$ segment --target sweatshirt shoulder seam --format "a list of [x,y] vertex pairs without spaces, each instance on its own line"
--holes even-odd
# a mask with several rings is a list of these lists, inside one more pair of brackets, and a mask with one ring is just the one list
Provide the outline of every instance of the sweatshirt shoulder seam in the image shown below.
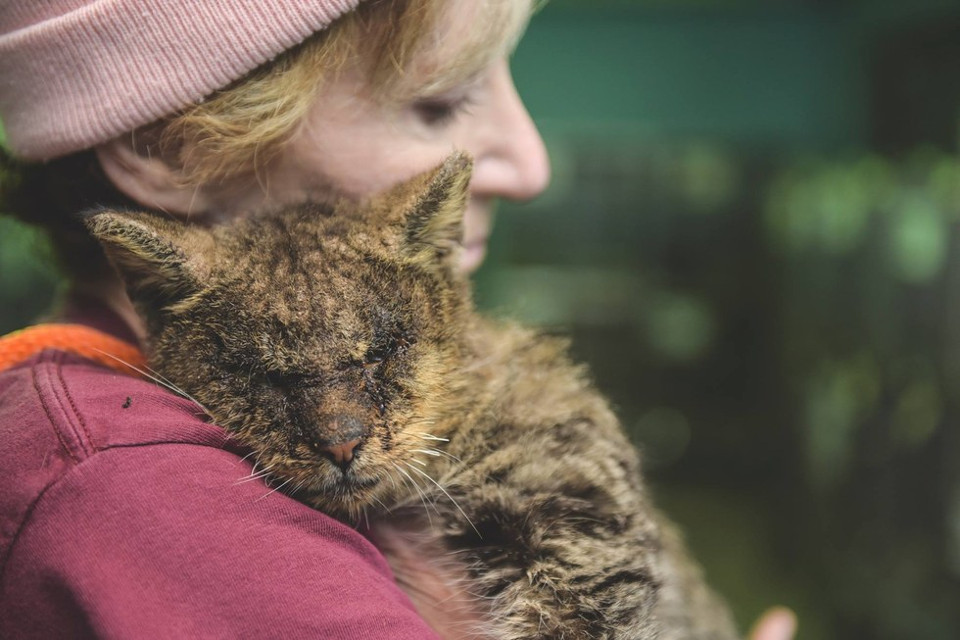
[[39,377],[42,365],[47,363],[36,363],[30,367],[31,371],[31,381],[33,389],[36,394],[38,402],[42,408],[50,427],[54,432],[60,444],[64,451],[75,463],[79,463],[80,459],[76,456],[64,438],[64,435],[58,425],[58,420],[55,419],[40,387],[40,382]]
[[129,449],[142,447],[178,445],[182,446],[210,448],[234,455],[228,451],[210,444],[171,440],[167,441],[155,441],[139,443],[129,443],[110,445],[96,452],[82,461],[78,461],[53,479],[40,490],[25,510],[22,518],[8,544],[5,552],[0,558],[0,583],[4,582],[7,565],[22,534],[30,522],[34,512],[46,493],[55,486],[63,482],[85,463],[92,462],[96,457],[96,453],[101,453],[114,449]]

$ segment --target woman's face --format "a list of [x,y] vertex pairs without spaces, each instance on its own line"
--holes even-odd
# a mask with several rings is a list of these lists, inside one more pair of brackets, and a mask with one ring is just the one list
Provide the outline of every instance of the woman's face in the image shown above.
[[[418,96],[400,104],[385,104],[368,97],[367,84],[359,70],[348,69],[324,85],[298,134],[258,176],[256,183],[223,191],[213,201],[213,208],[223,211],[252,211],[312,199],[326,200],[333,194],[359,198],[375,194],[438,164],[454,150],[465,150],[475,158],[470,200],[465,216],[463,269],[471,272],[483,261],[496,199],[526,200],[544,191],[549,179],[549,163],[544,144],[516,91],[505,56],[488,64],[481,72],[439,95]],[[456,42],[456,30],[470,28],[469,9],[456,8],[448,18],[448,42]]]

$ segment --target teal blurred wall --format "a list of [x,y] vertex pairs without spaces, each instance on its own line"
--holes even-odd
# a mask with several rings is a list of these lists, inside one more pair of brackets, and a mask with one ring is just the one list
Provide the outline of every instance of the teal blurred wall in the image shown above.
[[548,133],[554,126],[599,126],[659,136],[708,136],[748,144],[779,144],[797,147],[856,144],[863,141],[864,79],[850,11],[787,7],[700,8],[690,2],[687,7],[644,8],[641,3],[599,3],[594,8],[582,3],[552,3],[535,20],[515,57],[515,76],[534,117]]

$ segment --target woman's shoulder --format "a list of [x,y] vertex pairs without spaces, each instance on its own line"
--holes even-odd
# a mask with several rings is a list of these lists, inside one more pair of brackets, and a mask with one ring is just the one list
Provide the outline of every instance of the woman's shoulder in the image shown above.
[[[0,574],[7,555],[21,534],[45,519],[68,518],[75,521],[104,510],[118,515],[152,502],[148,516],[167,520],[166,526],[190,526],[189,519],[197,515],[185,509],[188,498],[194,505],[210,501],[212,495],[223,510],[235,507],[237,518],[242,518],[249,503],[271,491],[261,480],[243,481],[252,476],[252,461],[242,459],[247,452],[234,442],[222,428],[205,420],[199,406],[154,383],[121,374],[63,351],[47,350],[0,374],[0,483]],[[301,505],[292,501],[283,507],[296,512]]]
[[5,488],[0,494],[0,569],[7,550],[44,493],[69,475],[84,467],[97,466],[94,461],[114,450],[124,451],[170,444],[195,445],[224,455],[229,438],[221,428],[203,421],[195,405],[147,382],[118,373],[71,354],[55,350],[45,350],[26,361],[0,373],[0,442],[0,482]]
[[197,404],[153,382],[122,374],[72,354],[55,350],[46,350],[17,366],[0,373],[0,435],[6,442],[23,440],[28,449],[36,451],[41,442],[47,442],[53,450],[47,452],[77,464],[98,452],[116,447],[147,446],[151,444],[177,441],[220,448],[229,447],[229,437],[223,429],[205,420],[203,411]]
[[269,636],[284,627],[292,633],[334,637],[352,624],[375,633],[367,637],[393,637],[432,637],[395,583],[383,557],[358,531],[273,490],[253,473],[252,463],[220,428],[203,420],[194,404],[146,381],[128,378],[61,352],[46,352],[27,363],[0,374],[0,436],[9,446],[0,447],[0,558],[0,628],[20,632],[43,621],[70,635],[79,619],[63,613],[74,610],[49,596],[51,583],[71,594],[72,602],[96,603],[106,635],[126,629],[176,628],[185,637]]

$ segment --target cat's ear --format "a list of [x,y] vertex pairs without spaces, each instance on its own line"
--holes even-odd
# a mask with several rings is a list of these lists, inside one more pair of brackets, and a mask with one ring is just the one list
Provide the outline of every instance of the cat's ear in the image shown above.
[[154,308],[163,308],[199,290],[209,271],[207,264],[213,241],[209,231],[155,215],[144,213],[102,211],[86,215],[83,221],[91,233],[101,244],[107,256],[125,282],[128,293],[134,302]]
[[413,188],[414,194],[405,212],[403,245],[406,255],[416,263],[425,266],[439,266],[456,269],[462,249],[463,233],[463,219],[469,195],[468,189],[472,171],[472,159],[466,153],[457,153],[450,156],[437,168],[413,179],[407,186]]

